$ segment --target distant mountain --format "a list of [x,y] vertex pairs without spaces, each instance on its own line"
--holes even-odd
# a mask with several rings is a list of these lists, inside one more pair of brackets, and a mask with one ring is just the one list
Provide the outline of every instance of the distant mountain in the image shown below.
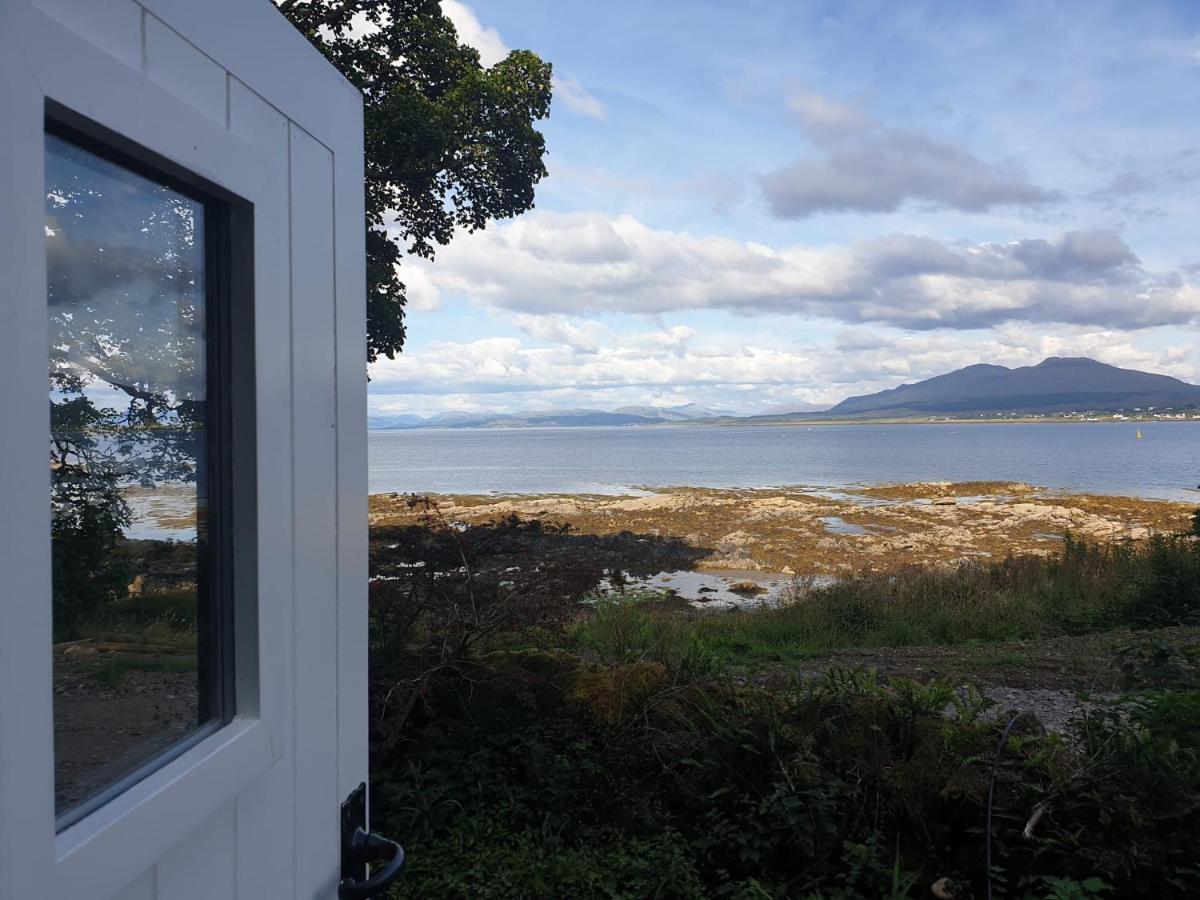
[[760,416],[778,416],[796,413],[807,413],[825,410],[820,404],[801,402],[791,402],[793,403],[780,404],[765,408],[756,415]]
[[1051,357],[1034,366],[1015,368],[984,364],[974,365],[926,380],[867,395],[850,397],[818,416],[841,418],[860,418],[1027,413],[1039,414],[1078,411],[1113,411],[1152,407],[1200,407],[1200,387],[1168,376],[1118,368],[1092,359]]
[[489,423],[494,427],[559,427],[661,424],[670,420],[659,416],[633,414],[619,411],[608,412],[596,410],[567,410],[567,411],[508,416]]
[[573,409],[517,414],[446,412],[425,419],[419,416],[373,417],[368,421],[371,429],[400,430],[419,428],[475,428],[568,427],[645,425],[697,420],[729,414],[710,410],[694,403],[670,408],[661,408],[645,406],[624,407],[611,411],[588,409]]
[[420,415],[405,414],[399,415],[368,416],[368,429],[373,430],[383,429],[401,426],[411,426],[423,423],[427,420]]
[[647,418],[661,419],[667,421],[687,421],[708,418],[731,416],[732,412],[712,409],[693,403],[670,407],[634,406],[618,407],[613,413],[634,415]]
[[573,409],[517,414],[446,412],[428,418],[412,415],[370,417],[370,429],[567,427],[653,425],[688,422],[757,424],[832,419],[919,418],[934,416],[962,416],[1096,412],[1157,408],[1200,408],[1200,387],[1168,376],[1115,367],[1087,358],[1051,357],[1034,366],[1011,368],[997,365],[977,364],[915,383],[867,395],[849,397],[828,410],[771,412],[745,417],[691,403],[675,407],[625,406],[615,410]]
[[421,423],[416,427],[426,426],[435,427],[470,427],[492,418],[496,418],[495,414],[485,414],[451,411],[437,414]]

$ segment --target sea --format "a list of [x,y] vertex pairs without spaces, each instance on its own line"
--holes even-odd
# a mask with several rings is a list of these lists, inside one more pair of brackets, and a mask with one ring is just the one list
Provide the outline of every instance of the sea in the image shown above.
[[922,481],[1020,481],[1048,489],[1200,502],[1200,421],[756,426],[669,426],[387,430],[368,433],[370,493],[537,494],[623,494],[676,486],[726,488],[791,487],[843,490],[865,485]]

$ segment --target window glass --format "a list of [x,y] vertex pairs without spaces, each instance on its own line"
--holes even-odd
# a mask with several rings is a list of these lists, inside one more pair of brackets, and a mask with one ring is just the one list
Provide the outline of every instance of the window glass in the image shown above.
[[46,136],[46,224],[49,335],[50,467],[52,518],[56,810],[60,817],[87,808],[223,714],[212,669],[214,585],[210,506],[209,312],[206,297],[206,205],[60,137]]

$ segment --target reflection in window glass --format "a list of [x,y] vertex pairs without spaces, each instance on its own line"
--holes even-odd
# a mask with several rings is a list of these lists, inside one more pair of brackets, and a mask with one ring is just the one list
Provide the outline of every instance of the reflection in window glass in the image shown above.
[[206,621],[207,399],[204,204],[54,136],[46,136],[46,240],[48,269],[50,448],[53,571],[56,810],[60,816],[113,786],[213,718],[217,711],[204,677],[200,649],[208,642]]

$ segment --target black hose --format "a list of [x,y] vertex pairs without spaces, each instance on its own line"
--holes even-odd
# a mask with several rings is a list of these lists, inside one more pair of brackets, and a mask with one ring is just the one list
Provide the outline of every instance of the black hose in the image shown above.
[[986,894],[987,900],[992,900],[992,837],[993,795],[996,776],[1003,752],[1012,729],[1021,715],[1017,714],[1012,716],[1003,731],[998,743],[992,767],[987,799],[985,832],[986,836],[985,852],[986,874]]

